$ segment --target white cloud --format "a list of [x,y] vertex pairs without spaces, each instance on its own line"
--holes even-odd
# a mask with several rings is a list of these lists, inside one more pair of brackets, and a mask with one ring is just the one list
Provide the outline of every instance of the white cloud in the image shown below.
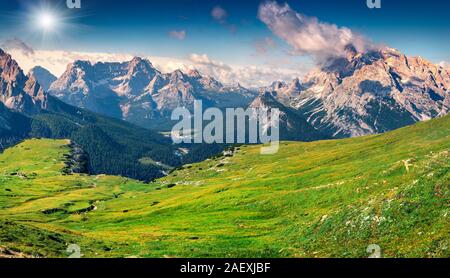
[[239,83],[245,87],[254,88],[264,86],[266,86],[274,81],[279,80],[286,81],[291,80],[304,74],[304,72],[285,68],[279,68],[271,66],[242,66],[228,65],[222,62],[210,59],[206,54],[191,54],[189,58],[192,63],[191,67],[198,69],[202,73],[212,76],[226,84],[232,84]]
[[217,22],[221,24],[229,30],[233,34],[237,32],[238,28],[236,24],[232,24],[228,22],[228,18],[229,14],[228,13],[225,9],[220,6],[217,6],[212,9],[211,14],[212,18]]
[[189,56],[190,61],[194,63],[196,65],[201,65],[210,67],[219,68],[225,70],[231,70],[231,67],[227,65],[222,62],[220,62],[212,60],[205,54],[199,55],[201,54],[196,54],[194,53]]
[[6,40],[2,45],[3,48],[8,49],[16,49],[21,51],[23,55],[30,55],[34,54],[34,52],[33,48],[28,45],[24,42],[17,38],[13,38],[13,39]]
[[41,66],[47,69],[55,75],[59,76],[67,69],[67,65],[77,60],[85,60],[95,62],[121,62],[131,60],[134,55],[113,53],[99,53],[77,52],[54,50],[34,50],[33,53],[24,53],[22,49],[16,48],[5,48],[6,51],[17,61],[22,69],[27,72],[32,68],[36,66]]
[[214,62],[205,54],[196,54],[194,53],[190,55],[189,58],[192,62],[203,64],[209,64]]
[[170,37],[180,40],[184,40],[186,37],[186,32],[185,30],[181,30],[177,31],[178,30],[172,30],[174,31],[170,31],[169,34]]
[[362,52],[367,50],[373,46],[368,40],[345,27],[337,27],[337,25],[320,22],[317,18],[304,15],[296,12],[287,3],[283,5],[274,2],[265,2],[259,6],[258,16],[261,21],[266,24],[273,33],[288,43],[293,49],[296,54],[303,55],[312,55],[316,60],[320,62],[332,57],[345,55],[345,48],[349,45],[353,45],[358,51]]
[[277,45],[275,41],[272,38],[268,37],[264,37],[266,38],[256,40],[254,43],[255,48],[257,53],[260,54],[266,54],[269,50],[274,49],[278,46]]
[[226,22],[228,15],[227,11],[221,7],[219,6],[217,6],[213,8],[211,12],[211,16],[217,21],[222,24],[226,23]]

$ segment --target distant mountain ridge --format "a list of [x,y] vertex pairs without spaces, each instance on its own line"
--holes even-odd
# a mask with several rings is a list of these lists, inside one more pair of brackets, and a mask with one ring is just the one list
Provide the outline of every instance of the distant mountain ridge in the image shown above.
[[[384,132],[447,114],[450,109],[450,99],[449,95],[450,81],[449,70],[431,63],[419,57],[408,57],[395,49],[387,48],[359,54],[354,47],[348,46],[346,57],[332,58],[326,63],[314,69],[301,80],[297,78],[289,83],[277,81],[270,86],[259,88],[260,94],[269,93],[282,105],[293,109],[318,131],[328,136],[340,138],[351,137]],[[68,103],[102,114],[121,119],[146,127],[160,129],[168,126],[167,122],[173,109],[180,107],[192,107],[194,100],[204,100],[204,107],[217,107],[222,108],[249,107],[258,97],[258,93],[240,86],[225,86],[210,76],[204,76],[196,70],[190,70],[186,72],[179,70],[166,74],[159,72],[148,60],[136,57],[132,61],[121,63],[98,63],[94,64],[84,61],[77,61],[69,65],[65,73],[50,86],[49,93]]]

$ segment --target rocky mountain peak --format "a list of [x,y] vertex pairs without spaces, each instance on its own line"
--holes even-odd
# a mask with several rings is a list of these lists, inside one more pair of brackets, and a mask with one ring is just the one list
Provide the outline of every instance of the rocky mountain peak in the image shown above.
[[180,70],[178,69],[176,70],[170,74],[170,78],[171,82],[175,83],[176,82],[180,81],[184,81],[185,77],[184,73]]
[[166,76],[162,74],[158,73],[159,74],[156,74],[154,78],[153,78],[145,89],[145,91],[151,93],[155,93],[165,85],[166,81]]
[[147,59],[145,59],[138,57],[134,57],[129,63],[129,67],[128,65],[129,70],[134,72],[139,71],[143,71],[148,72],[154,70],[153,64]]
[[344,50],[346,55],[347,60],[351,61],[352,60],[359,54],[355,47],[351,44],[350,44],[346,46]]
[[47,96],[37,81],[33,78],[26,77],[18,64],[11,56],[3,51],[1,51],[0,58],[0,102],[10,109],[28,114],[35,114],[47,106]]
[[73,69],[77,68],[80,69],[86,69],[92,67],[92,63],[89,61],[81,60],[77,60],[73,62],[74,63],[68,65],[68,68]]
[[186,73],[186,75],[190,77],[191,78],[195,78],[197,79],[202,77],[199,71],[195,69],[188,69]]
[[201,74],[198,70],[194,69],[188,69],[186,72],[185,76],[189,77],[189,81],[196,89],[201,90],[220,90],[223,86],[221,83],[211,76],[205,76]]
[[273,82],[271,86],[271,87],[273,91],[277,91],[281,89],[287,85],[284,82],[280,81],[275,81],[277,82]]
[[132,64],[138,64],[145,61],[148,62],[150,62],[146,59],[144,59],[138,56],[135,56],[135,58],[134,56],[130,62]]
[[261,91],[259,94],[253,101],[249,106],[251,108],[265,109],[270,108],[276,108],[278,107],[278,103],[273,95],[274,92]]
[[0,71],[2,79],[6,81],[25,82],[25,76],[22,70],[16,61],[12,59],[10,55],[6,53],[2,50],[0,53]]
[[199,79],[200,85],[199,87],[202,87],[202,89],[211,90],[220,90],[224,87],[223,86],[221,83],[211,76],[205,76]]
[[46,92],[49,88],[50,88],[51,84],[57,80],[57,77],[55,76],[46,69],[40,66],[36,66],[29,71],[28,76],[28,77],[36,80],[42,87]]
[[26,82],[24,87],[24,91],[29,95],[35,100],[38,100],[44,102],[46,101],[47,94],[44,91],[44,90],[38,81],[32,77],[30,77]]
[[386,47],[384,47],[379,50],[379,51],[382,55],[382,56],[386,58],[387,57],[391,57],[391,56],[395,57],[399,57],[399,56],[403,55],[400,51],[394,48]]
[[86,94],[90,91],[90,82],[87,80],[96,80],[92,73],[94,72],[93,65],[88,61],[77,60],[72,63],[68,65],[65,72],[55,81],[51,84],[48,90],[52,94],[58,97],[61,97],[64,90],[67,89],[71,91],[80,91]]
[[301,83],[299,79],[300,78],[295,78],[294,81],[293,79],[289,85],[289,89],[294,90],[299,90],[303,89],[301,87]]
[[448,72],[444,70],[439,70],[436,66],[422,58],[412,57],[407,57],[397,50],[389,48],[380,49],[356,54],[350,48],[348,57],[330,59],[327,64],[312,71],[304,78],[305,89],[289,104],[303,113],[310,123],[318,129],[331,135],[339,137],[358,136],[383,132],[448,113],[450,109],[450,98],[448,92],[450,85],[450,77]]
[[149,60],[138,57],[134,57],[131,61],[124,64],[127,71],[125,74],[121,72],[120,68],[115,70],[114,69],[107,73],[106,79],[110,79],[111,77],[116,80],[121,81],[120,85],[113,90],[120,95],[129,95],[136,96],[142,94],[149,85],[149,84],[155,76],[159,74],[159,71],[157,71]]
[[267,93],[272,93],[277,96],[277,98],[283,102],[285,102],[291,99],[299,94],[303,89],[303,87],[299,78],[294,78],[291,82],[287,84],[283,82],[279,81],[273,82],[272,85],[260,89],[260,93],[261,95],[265,95]]

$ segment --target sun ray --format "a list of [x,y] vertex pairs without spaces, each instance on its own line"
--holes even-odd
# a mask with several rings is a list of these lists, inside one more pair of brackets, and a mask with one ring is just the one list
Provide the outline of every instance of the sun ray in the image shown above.
[[55,15],[49,12],[44,11],[44,12],[38,15],[38,20],[37,18],[40,27],[44,30],[47,31],[49,31],[56,27],[58,19],[55,16]]

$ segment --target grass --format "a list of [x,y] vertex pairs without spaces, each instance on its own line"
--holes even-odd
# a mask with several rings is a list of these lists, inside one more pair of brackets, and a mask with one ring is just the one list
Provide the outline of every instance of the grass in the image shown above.
[[379,244],[384,257],[449,257],[449,179],[450,116],[379,135],[343,140],[324,141],[309,143],[283,142],[277,155],[260,155],[260,146],[241,146],[232,157],[217,157],[197,164],[187,165],[164,178],[148,184],[120,177],[109,176],[63,175],[64,155],[70,151],[67,140],[29,140],[5,151],[0,157],[0,247],[38,257],[67,257],[66,249],[69,244],[78,244],[85,257],[365,257],[370,255],[365,251],[370,244]]

